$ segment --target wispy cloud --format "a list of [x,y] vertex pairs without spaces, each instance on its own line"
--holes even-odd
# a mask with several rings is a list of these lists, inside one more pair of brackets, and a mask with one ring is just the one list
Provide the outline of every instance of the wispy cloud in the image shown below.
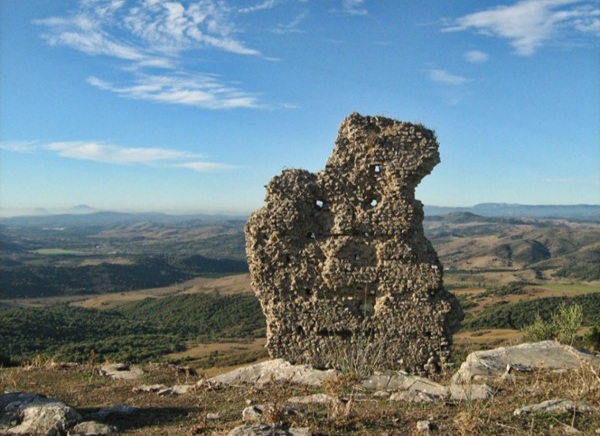
[[176,166],[185,168],[193,170],[199,172],[213,172],[220,171],[229,170],[237,168],[237,166],[219,163],[210,162],[202,161],[196,161],[194,162],[190,162],[176,165]]
[[191,48],[210,47],[242,55],[261,55],[258,50],[248,47],[233,37],[237,30],[231,14],[231,9],[222,2],[214,0],[199,0],[186,4],[178,2],[165,2],[153,0],[144,0],[140,5],[130,8],[123,20],[126,29],[133,35],[145,43],[162,52],[175,53]]
[[[242,91],[239,85],[235,87],[227,85],[216,74],[189,73],[189,63],[184,65],[180,55],[185,51],[211,49],[246,56],[262,56],[259,50],[250,47],[237,38],[241,32],[234,20],[236,11],[220,0],[166,1],[152,0],[80,0],[77,9],[69,15],[38,20],[34,23],[44,28],[43,38],[52,46],[65,46],[91,56],[106,56],[121,62],[113,67],[122,75],[121,85],[115,85],[101,78],[102,72],[87,79],[88,83],[99,88],[128,98],[214,109],[259,107],[257,95]],[[275,6],[276,0],[254,5],[254,11]],[[164,69],[163,74],[156,74],[156,69]]]
[[443,31],[450,32],[473,30],[481,34],[507,39],[518,55],[531,56],[541,47],[554,40],[567,40],[574,35],[600,37],[600,11],[597,1],[583,0],[521,0],[510,6],[500,6],[469,14],[449,21]]
[[40,148],[54,152],[59,156],[63,158],[119,165],[146,165],[185,168],[200,172],[213,172],[237,168],[236,166],[227,164],[207,161],[198,159],[206,159],[203,155],[165,148],[150,148],[140,147],[128,148],[106,143],[89,141],[71,141],[69,142],[54,142],[43,145]]
[[364,6],[366,0],[342,0],[342,10],[345,14],[352,15],[364,15],[369,14],[367,10]]
[[150,164],[168,161],[179,160],[187,158],[196,158],[199,156],[175,150],[156,148],[125,148],[109,144],[94,142],[76,142],[55,142],[45,145],[44,148],[55,152],[61,157],[74,159],[83,160],[114,164]]
[[278,24],[277,27],[272,30],[273,33],[279,34],[298,33],[302,33],[303,31],[299,29],[299,26],[302,22],[308,15],[308,11],[304,11],[295,16],[290,22],[283,24]]
[[262,2],[249,7],[242,8],[237,11],[240,13],[251,13],[259,11],[271,9],[277,5],[280,1],[278,0],[266,0]]
[[478,64],[487,62],[489,60],[489,56],[487,53],[480,51],[476,50],[472,50],[472,51],[465,52],[463,56],[466,61],[470,63]]
[[68,46],[88,54],[101,54],[133,61],[142,61],[155,55],[174,56],[185,50],[199,48],[214,48],[238,54],[249,55],[259,55],[260,51],[248,47],[233,37],[237,30],[231,18],[231,9],[222,2],[215,0],[198,0],[188,3],[151,0],[139,0],[129,3],[88,0],[81,0],[79,10],[67,17],[52,17],[34,22],[47,28],[44,38],[51,44]]
[[2,141],[0,144],[0,150],[11,152],[20,153],[30,153],[34,152],[37,148],[36,142],[30,141]]
[[130,44],[125,44],[114,39],[102,29],[101,21],[97,17],[87,16],[82,14],[71,18],[52,18],[34,21],[37,24],[47,26],[48,32],[41,35],[51,46],[63,45],[80,51],[89,55],[103,55],[133,62],[141,66],[149,66],[167,68],[173,68],[172,60],[167,57],[154,55],[140,48]]
[[436,69],[427,70],[428,78],[433,81],[440,83],[451,85],[461,85],[467,82],[469,80],[462,76],[452,74],[444,70]]
[[260,106],[256,95],[249,94],[222,82],[218,76],[205,74],[180,74],[160,75],[138,74],[130,83],[123,85],[115,85],[93,76],[87,78],[88,83],[100,89],[114,92],[120,96],[132,99],[200,107],[210,109],[254,108]]

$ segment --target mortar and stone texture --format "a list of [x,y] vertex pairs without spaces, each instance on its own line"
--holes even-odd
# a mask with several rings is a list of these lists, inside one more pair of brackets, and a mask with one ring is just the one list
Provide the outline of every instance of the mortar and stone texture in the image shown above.
[[423,233],[423,206],[414,196],[415,187],[440,161],[435,133],[421,125],[375,116],[363,116],[354,112],[342,122],[333,152],[322,171],[315,174],[301,169],[285,170],[268,184],[265,205],[250,216],[245,228],[247,253],[253,288],[267,319],[267,347],[271,357],[321,368],[340,367],[361,359],[379,369],[399,369],[423,375],[438,370],[449,358],[452,334],[458,327],[463,315],[457,300],[443,288],[443,268],[433,248]]

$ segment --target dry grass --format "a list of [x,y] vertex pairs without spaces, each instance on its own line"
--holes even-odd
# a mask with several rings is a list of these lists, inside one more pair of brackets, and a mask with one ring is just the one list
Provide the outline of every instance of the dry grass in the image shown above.
[[[336,379],[320,389],[273,382],[263,387],[243,387],[215,389],[208,386],[180,396],[160,396],[150,393],[133,393],[131,388],[143,384],[163,383],[169,385],[184,383],[194,384],[202,378],[183,374],[168,365],[146,365],[146,375],[139,381],[113,380],[102,377],[90,366],[72,367],[40,362],[38,367],[0,369],[0,391],[20,391],[42,393],[62,400],[86,414],[121,403],[138,408],[131,416],[108,418],[109,423],[117,426],[123,434],[142,435],[160,435],[225,434],[234,427],[241,424],[241,412],[249,403],[270,405],[263,418],[267,422],[281,422],[293,426],[309,426],[316,434],[387,435],[417,435],[416,424],[418,420],[431,419],[436,425],[436,435],[561,435],[570,425],[586,434],[593,434],[600,426],[600,414],[542,415],[512,416],[515,408],[555,398],[579,400],[600,408],[600,382],[599,369],[584,365],[580,370],[554,373],[536,372],[517,375],[515,380],[499,381],[492,383],[497,395],[486,401],[442,401],[426,404],[414,404],[375,398],[369,393],[354,390],[350,406],[347,389],[351,384]],[[297,406],[296,413],[288,411],[287,399],[293,396],[310,394],[323,391],[338,399],[330,405],[316,405]],[[208,413],[219,413],[219,419],[215,421],[205,419]]]

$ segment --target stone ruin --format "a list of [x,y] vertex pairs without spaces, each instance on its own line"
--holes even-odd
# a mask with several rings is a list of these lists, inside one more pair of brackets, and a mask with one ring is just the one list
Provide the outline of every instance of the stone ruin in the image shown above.
[[424,216],[422,203],[414,198],[415,187],[440,161],[435,134],[423,126],[377,116],[373,117],[353,113],[342,122],[332,155],[328,159],[325,169],[315,174],[301,169],[285,170],[268,184],[265,205],[251,216],[245,227],[247,253],[253,288],[267,319],[267,347],[272,358],[282,358],[294,364],[310,364],[318,368],[341,367],[340,359],[358,359],[361,354],[380,369],[398,369],[421,374],[435,371],[448,360],[452,335],[463,316],[456,299],[443,288],[443,268],[434,249],[424,235],[422,224]]

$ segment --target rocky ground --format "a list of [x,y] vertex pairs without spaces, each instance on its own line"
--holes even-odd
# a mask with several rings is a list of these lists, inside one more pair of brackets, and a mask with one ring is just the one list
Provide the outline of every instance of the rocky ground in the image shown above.
[[449,370],[434,379],[426,379],[399,372],[367,376],[365,367],[343,373],[316,370],[302,366],[293,366],[278,360],[264,362],[208,379],[190,369],[163,364],[129,367],[125,365],[72,365],[54,362],[36,362],[29,367],[0,368],[0,434],[55,434],[84,435],[102,434],[179,435],[209,434],[220,435],[324,435],[332,434],[375,435],[437,434],[442,435],[525,435],[600,434],[600,359],[548,341],[540,343],[472,353],[460,368]]

